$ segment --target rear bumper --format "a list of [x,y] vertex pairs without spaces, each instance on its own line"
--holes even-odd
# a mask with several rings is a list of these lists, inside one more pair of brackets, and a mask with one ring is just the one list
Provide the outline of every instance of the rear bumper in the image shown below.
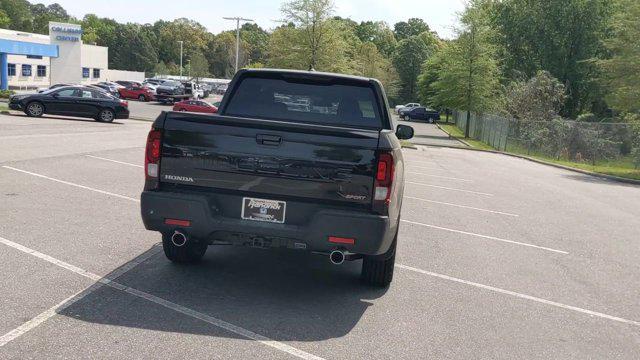
[[128,119],[130,114],[130,112],[128,109],[124,108],[123,109],[117,110],[116,113],[116,119]]
[[[180,229],[196,238],[242,245],[254,245],[258,242],[261,247],[282,247],[322,252],[328,252],[337,248],[342,248],[352,253],[368,255],[380,255],[386,253],[390,247],[397,231],[398,220],[393,221],[385,216],[348,210],[327,209],[319,205],[304,204],[292,202],[287,203],[287,212],[297,206],[314,206],[318,208],[303,224],[275,224],[240,219],[241,196],[222,195],[218,196],[166,192],[146,191],[141,194],[141,213],[145,227],[150,230],[168,233],[175,231],[178,227],[165,224],[165,219],[191,220],[191,226]],[[237,205],[237,216],[222,216],[219,209],[228,208],[230,202]],[[329,236],[355,239],[355,244],[335,244],[328,241]]]

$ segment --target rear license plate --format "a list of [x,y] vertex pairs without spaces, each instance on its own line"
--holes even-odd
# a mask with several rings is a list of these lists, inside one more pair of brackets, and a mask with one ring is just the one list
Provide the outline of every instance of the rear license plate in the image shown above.
[[285,219],[286,206],[286,202],[282,201],[252,198],[247,198],[243,198],[242,213],[242,219],[278,223],[284,223]]

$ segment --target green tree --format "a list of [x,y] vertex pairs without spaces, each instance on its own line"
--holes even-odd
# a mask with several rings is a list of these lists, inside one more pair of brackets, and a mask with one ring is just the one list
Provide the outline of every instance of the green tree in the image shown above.
[[393,31],[389,28],[388,24],[382,21],[373,22],[371,21],[363,21],[354,28],[355,35],[363,42],[370,42],[374,43],[379,51],[387,57],[390,57],[395,49],[397,43]]
[[511,83],[507,89],[505,98],[505,109],[513,118],[529,121],[549,121],[557,118],[566,98],[565,87],[547,71],[540,71],[537,75],[526,81],[516,81]]
[[421,34],[425,32],[430,32],[430,28],[422,19],[418,18],[411,18],[406,22],[399,22],[394,25],[394,33],[397,40],[400,41]]
[[299,32],[297,44],[300,48],[300,51],[306,59],[308,69],[316,69],[324,52],[332,45],[330,42],[336,40],[335,31],[336,25],[329,20],[334,11],[334,5],[332,0],[293,0],[283,4],[281,11],[285,19],[294,24],[296,28],[296,33]]
[[197,78],[206,77],[209,75],[209,64],[207,60],[202,53],[196,52],[191,55],[189,60],[190,72],[191,77]]
[[11,23],[11,19],[4,10],[0,9],[0,26],[1,28],[5,28],[9,27]]
[[636,0],[618,0],[616,11],[612,19],[612,33],[605,43],[606,47],[612,55],[609,59],[601,60],[599,64],[603,70],[606,85],[608,89],[607,102],[615,109],[626,112],[640,112],[640,48],[638,44],[640,37],[640,2]]
[[242,25],[240,34],[242,41],[241,45],[245,44],[249,47],[246,50],[247,55],[245,61],[241,62],[241,65],[253,62],[262,62],[266,61],[268,45],[269,45],[269,34],[263,29],[255,23],[246,23]]
[[25,0],[0,0],[0,9],[6,14],[10,21],[7,27],[13,30],[29,32],[33,31],[33,17],[31,14],[31,4]]
[[[475,8],[472,2],[461,18],[462,28],[458,30],[458,39],[447,44],[437,54],[434,62],[439,69],[438,80],[432,83],[431,87],[435,94],[432,101],[451,109],[467,110],[467,121],[471,112],[482,112],[492,109],[500,97],[499,68],[494,56],[494,50],[488,40],[491,36],[491,29],[483,18],[482,13]],[[469,120],[464,135],[469,137]]]
[[532,77],[540,70],[547,70],[566,86],[568,96],[562,115],[573,117],[580,113],[592,110],[593,104],[600,94],[597,81],[598,69],[594,62],[589,60],[601,58],[605,52],[602,41],[607,31],[611,10],[612,0],[571,0],[555,1],[505,0],[475,2],[474,7],[486,10],[485,14],[498,32],[495,38],[499,46],[500,56],[504,61],[504,74],[507,78]]
[[377,79],[383,83],[388,97],[393,98],[397,95],[399,78],[396,70],[389,59],[379,52],[379,50],[373,42],[364,42],[356,45],[356,50],[354,58],[354,69],[353,73],[362,76]]
[[412,36],[399,42],[393,55],[392,61],[398,73],[400,81],[400,91],[399,96],[401,102],[410,101],[415,101],[417,94],[417,87],[418,77],[421,72],[422,65],[436,49],[431,39],[433,36],[429,33],[425,33],[418,35]]
[[49,23],[50,21],[63,22],[77,22],[77,20],[70,16],[62,6],[56,3],[46,6],[42,4],[37,4],[31,5],[30,9],[32,16],[32,33],[48,34]]
[[117,25],[114,35],[116,42],[110,50],[114,54],[110,61],[110,67],[116,69],[151,72],[156,66],[158,62],[158,56],[151,39],[153,32],[150,28],[136,24]]

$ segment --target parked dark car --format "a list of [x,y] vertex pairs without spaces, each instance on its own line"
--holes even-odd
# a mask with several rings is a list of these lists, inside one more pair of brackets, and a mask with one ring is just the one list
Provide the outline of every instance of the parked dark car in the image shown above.
[[402,119],[407,121],[416,120],[423,120],[428,122],[433,123],[440,120],[440,115],[438,111],[424,107],[416,107],[407,112],[403,112],[401,116]]
[[[145,186],[141,198],[141,213],[146,229],[161,232],[165,257],[174,262],[195,262],[203,257],[209,245],[234,245],[261,248],[280,248],[324,254],[333,264],[362,259],[362,278],[367,284],[384,287],[392,281],[404,185],[404,164],[400,140],[413,137],[413,128],[396,124],[389,111],[389,107],[382,85],[375,79],[306,71],[254,69],[240,71],[236,74],[217,114],[200,114],[181,112],[164,112],[156,119],[148,136],[145,160]],[[306,101],[310,105],[304,110],[285,103],[282,98],[292,104]]]
[[46,91],[62,87],[69,86],[73,86],[77,84],[63,83],[59,83],[61,84],[55,84],[47,88],[44,88],[38,89],[38,93],[42,93]]
[[24,111],[29,117],[39,117],[46,114],[93,118],[102,122],[111,122],[115,119],[125,119],[129,117],[128,103],[97,89],[85,86],[70,86],[49,90],[42,93],[27,95],[15,95],[10,98],[9,109]]

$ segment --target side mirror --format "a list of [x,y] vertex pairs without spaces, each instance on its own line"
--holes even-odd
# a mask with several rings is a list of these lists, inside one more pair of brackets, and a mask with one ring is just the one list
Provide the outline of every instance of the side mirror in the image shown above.
[[403,125],[398,125],[396,131],[396,135],[398,139],[403,140],[407,140],[413,138],[414,134],[414,130],[411,126]]

